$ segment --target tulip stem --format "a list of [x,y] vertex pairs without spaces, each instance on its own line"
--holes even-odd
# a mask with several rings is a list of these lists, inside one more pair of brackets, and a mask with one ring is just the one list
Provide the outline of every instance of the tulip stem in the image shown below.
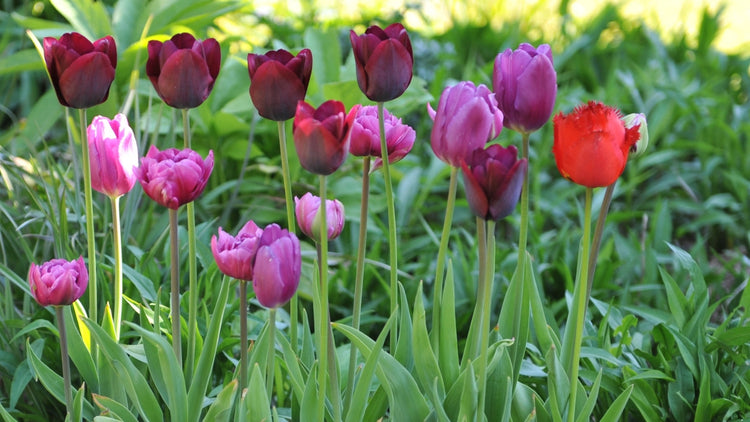
[[67,413],[70,417],[72,411],[73,405],[71,386],[70,366],[69,361],[66,328],[64,318],[64,310],[63,306],[54,306],[59,328],[61,359],[63,374],[63,383],[65,395]]
[[276,307],[268,309],[269,314],[268,318],[269,328],[269,344],[267,354],[266,388],[269,401],[272,401],[274,372],[275,344],[276,314]]
[[242,397],[243,391],[247,384],[247,359],[248,347],[247,324],[247,311],[248,307],[247,300],[247,281],[243,280],[239,280],[240,284],[240,290],[239,294],[240,298],[240,357],[239,387],[240,397]]
[[600,244],[602,238],[604,226],[613,195],[616,181],[607,186],[600,210],[592,241],[590,257],[588,263],[587,296],[586,303],[590,297],[598,256]]
[[114,325],[115,339],[118,343],[121,331],[122,309],[122,258],[122,247],[120,223],[119,197],[110,196],[112,210],[113,242],[115,264],[114,283]]
[[481,321],[481,340],[480,347],[479,387],[478,414],[484,414],[486,391],[487,369],[490,323],[492,303],[492,291],[495,267],[494,250],[495,252],[495,238],[494,234],[495,226],[495,222],[489,219],[484,226],[485,245],[486,243],[484,264],[487,266],[480,281],[482,287],[482,296],[478,298],[477,305],[480,305],[479,299],[481,299],[482,314]]
[[321,204],[319,208],[320,218],[320,228],[319,239],[317,243],[320,286],[320,312],[318,316],[318,325],[316,329],[319,339],[318,361],[319,359],[318,374],[318,420],[323,421],[325,413],[325,402],[327,386],[326,377],[328,370],[328,329],[330,317],[328,311],[328,283],[327,274],[328,270],[327,259],[328,251],[327,214],[326,199],[327,195],[326,182],[326,176],[320,174],[319,179],[320,189],[319,189]]
[[[198,296],[197,281],[196,239],[195,216],[195,209],[194,202],[192,201],[187,204],[188,252],[189,290],[188,329],[188,344],[187,357],[186,376],[188,383],[193,373],[196,349]],[[184,140],[184,148],[191,148],[191,135],[188,109],[182,109]]]
[[169,209],[170,231],[170,245],[171,259],[170,263],[171,271],[171,306],[172,332],[172,344],[179,366],[182,367],[181,335],[180,312],[179,272],[179,253],[178,230],[178,213],[176,209]]
[[82,145],[85,209],[86,229],[87,233],[88,253],[87,259],[88,263],[89,283],[89,317],[94,321],[98,322],[98,311],[97,296],[98,286],[96,272],[96,251],[94,239],[94,228],[93,205],[91,181],[90,166],[90,156],[86,130],[87,124],[86,109],[79,109],[80,130],[81,136],[80,140]]
[[445,275],[445,261],[452,223],[456,197],[458,168],[452,166],[450,176],[449,188],[444,221],[437,258],[435,282],[434,286],[432,316],[433,329],[431,334],[432,346],[434,350],[438,350],[440,330],[433,328],[438,326],[440,319],[441,303],[444,277]]
[[[526,171],[524,175],[524,179],[522,187],[521,200],[521,217],[519,243],[518,265],[523,265],[526,255],[528,231],[529,207],[529,188],[530,178],[529,171]],[[529,133],[522,133],[522,158],[529,160]]]

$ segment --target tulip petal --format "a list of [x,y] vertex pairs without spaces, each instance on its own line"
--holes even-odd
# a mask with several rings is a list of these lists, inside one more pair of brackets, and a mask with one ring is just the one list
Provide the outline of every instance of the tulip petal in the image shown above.
[[296,74],[278,61],[267,61],[257,69],[250,85],[250,96],[260,115],[265,118],[276,121],[284,121],[294,117],[298,101],[305,99],[306,88]]
[[176,108],[193,108],[202,104],[209,95],[212,88],[214,79],[210,75],[208,66],[203,58],[193,51],[183,49],[175,52],[167,59],[162,68],[158,81],[158,92],[163,100],[169,105]]
[[91,53],[77,59],[60,75],[59,84],[61,93],[70,107],[81,109],[88,108],[106,101],[110,86],[115,76],[115,70],[112,66],[107,55],[103,53]]

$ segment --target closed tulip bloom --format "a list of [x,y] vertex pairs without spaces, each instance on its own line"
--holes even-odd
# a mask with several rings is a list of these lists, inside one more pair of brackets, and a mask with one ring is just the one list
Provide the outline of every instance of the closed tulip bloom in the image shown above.
[[350,128],[357,112],[357,105],[347,114],[343,103],[334,100],[330,100],[323,103],[316,109],[304,101],[298,103],[294,120],[293,135],[296,150],[302,167],[315,174],[322,175],[329,175],[339,168],[344,161],[348,150]]
[[487,87],[483,85],[475,86],[471,81],[465,81],[445,89],[440,98],[437,111],[434,111],[428,102],[428,113],[434,122],[431,134],[431,147],[438,158],[454,167],[460,167],[462,162],[469,160],[474,150],[484,147],[488,141],[497,137],[503,128],[503,114],[497,107],[495,97]]
[[152,144],[146,156],[141,159],[141,166],[136,169],[136,176],[148,196],[161,205],[171,209],[177,209],[182,205],[193,201],[201,194],[205,187],[214,165],[213,153],[211,150],[205,160],[196,152],[190,149],[179,150],[172,148],[160,151]]
[[260,116],[275,121],[284,121],[294,117],[298,101],[304,100],[307,91],[312,70],[312,52],[308,49],[304,49],[295,56],[285,50],[281,49],[274,51],[270,51],[263,55],[255,54],[249,54],[247,58],[248,68],[251,84],[249,92],[252,100]]
[[28,279],[32,295],[41,306],[55,306],[70,305],[82,296],[88,285],[88,273],[84,259],[80,256],[77,260],[69,261],[62,259],[53,259],[38,266],[32,262],[29,270]]
[[413,71],[413,52],[408,33],[401,23],[394,23],[383,29],[375,25],[368,28],[363,35],[357,36],[354,30],[350,31],[350,39],[355,60],[358,84],[363,93],[371,100],[377,102],[385,102],[396,98],[403,94],[411,82]]
[[[316,241],[320,241],[320,228],[321,220],[319,212],[321,201],[320,197],[314,195],[308,192],[300,198],[295,197],[295,214],[300,228],[304,234]],[[344,209],[343,205],[339,200],[326,200],[326,209],[327,235],[329,240],[337,238],[343,230],[344,224]]]
[[263,307],[275,308],[288,302],[295,293],[299,284],[301,269],[301,256],[299,240],[295,235],[275,224],[271,224],[264,229],[260,239],[253,267],[253,288],[257,299]]
[[131,190],[136,181],[134,170],[138,165],[138,157],[137,144],[132,130],[129,125],[126,117],[122,114],[117,114],[112,121],[104,116],[96,116],[87,130],[87,135],[90,152],[90,162],[91,184],[93,189],[110,197],[115,198],[123,195]]
[[146,72],[156,91],[165,103],[172,107],[180,109],[195,108],[204,102],[210,94],[220,69],[221,61],[221,52],[219,43],[213,37],[202,41],[187,33],[175,34],[171,39],[164,42],[152,40],[148,44],[148,57],[146,65]]
[[531,44],[523,43],[515,50],[508,49],[497,56],[494,63],[493,80],[493,87],[499,108],[504,114],[504,126],[522,133],[528,133],[538,130],[548,121],[552,113],[557,93],[556,72],[553,66],[553,60],[550,47],[546,43],[535,49]]
[[626,127],[618,109],[593,101],[578,107],[568,115],[559,114],[554,117],[554,135],[553,152],[558,169],[564,177],[578,184],[591,188],[608,186],[615,182],[624,169],[630,150],[640,138],[639,125],[637,124]]
[[246,223],[239,231],[236,237],[226,233],[220,226],[218,238],[214,235],[211,240],[211,249],[215,260],[221,272],[228,276],[239,280],[250,281],[253,279],[253,261],[258,248],[258,243],[263,232],[252,220]]
[[462,164],[462,170],[464,178],[466,194],[470,209],[474,215],[483,219],[497,221],[511,214],[519,200],[524,178],[528,165],[526,159],[517,160],[517,148],[511,145],[507,149],[498,144],[493,144],[486,149],[480,148],[473,152],[469,161]]
[[63,34],[58,40],[52,37],[45,37],[43,41],[44,56],[48,72],[59,101],[64,106],[79,109],[88,108],[102,103],[107,100],[110,87],[114,79],[117,60],[117,54],[115,40],[109,35],[92,43],[84,36],[75,32]]
[[642,155],[648,147],[649,141],[647,122],[645,114],[641,113],[632,113],[623,117],[623,119],[626,129],[637,125],[639,132],[639,139],[633,147],[631,147],[630,153],[632,153],[634,157]]
[[[364,106],[359,108],[352,125],[350,140],[350,153],[355,156],[373,156],[375,160],[371,169],[376,170],[382,166],[382,154],[377,106]],[[389,163],[398,162],[410,152],[416,139],[416,132],[408,125],[402,123],[401,119],[391,114],[384,107],[384,120]]]

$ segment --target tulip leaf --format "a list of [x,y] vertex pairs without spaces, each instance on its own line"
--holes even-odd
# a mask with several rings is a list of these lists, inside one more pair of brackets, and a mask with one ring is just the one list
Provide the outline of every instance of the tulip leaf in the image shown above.
[[70,357],[83,378],[89,386],[92,391],[99,391],[99,377],[92,357],[77,329],[77,325],[72,314],[70,307],[66,306],[64,310],[64,316],[66,328],[69,352]]
[[439,323],[439,327],[432,327],[440,331],[439,339],[438,352],[439,366],[441,370],[446,390],[449,390],[458,377],[459,371],[458,344],[456,323],[455,302],[455,287],[452,260],[448,259],[447,270],[443,290],[441,310],[439,322],[433,320],[433,324]]
[[0,76],[1,76],[11,73],[18,73],[28,71],[44,70],[44,62],[39,60],[39,55],[36,49],[32,48],[18,51],[5,57],[0,58]]
[[103,414],[112,415],[123,422],[137,422],[137,418],[133,415],[127,407],[121,403],[108,397],[93,393],[92,396],[94,403],[101,409]]
[[64,16],[76,31],[87,37],[92,42],[98,39],[112,34],[112,29],[110,24],[110,20],[103,2],[99,2],[87,0],[50,0],[50,2],[60,14]]
[[281,347],[284,358],[282,364],[286,366],[287,372],[292,389],[295,397],[299,399],[303,397],[305,384],[304,379],[310,377],[303,376],[298,356],[293,352],[291,345],[285,336],[279,336],[277,340]]
[[18,422],[16,419],[11,416],[3,406],[0,402],[0,417],[1,415],[3,421],[6,422]]
[[421,386],[423,391],[429,391],[437,379],[437,389],[439,401],[433,403],[434,408],[440,407],[445,395],[445,387],[442,375],[435,355],[432,349],[426,325],[426,315],[423,302],[423,295],[422,284],[420,283],[415,296],[415,301],[413,313],[413,331],[412,336],[413,348],[419,351],[419,358],[414,360],[417,377],[417,380]]
[[213,403],[209,408],[205,416],[204,420],[208,421],[223,422],[228,422],[232,412],[232,406],[236,392],[237,392],[238,384],[236,378],[227,384],[219,393]]
[[[333,28],[325,30],[313,27],[308,27],[305,31],[303,37],[305,46],[310,49],[314,57],[312,75],[313,81],[322,86],[327,83],[341,81],[340,73],[341,51],[339,40],[339,32]],[[312,82],[308,91],[316,86]],[[316,91],[308,92],[308,95],[314,95]],[[326,97],[331,98],[339,99],[337,97]],[[345,103],[347,108],[351,106]],[[357,92],[360,92],[357,86]]]
[[628,388],[619,395],[611,405],[600,421],[601,422],[614,422],[619,421],[623,411],[627,403],[634,388],[634,384],[631,384]]
[[269,398],[266,391],[265,380],[259,365],[255,364],[253,367],[252,372],[248,386],[248,394],[245,395],[244,402],[246,409],[246,420],[249,422],[257,422],[270,421],[271,419]]
[[80,422],[82,419],[82,415],[84,399],[85,383],[81,388],[77,390],[73,400],[70,418],[69,417],[69,421],[75,421]]

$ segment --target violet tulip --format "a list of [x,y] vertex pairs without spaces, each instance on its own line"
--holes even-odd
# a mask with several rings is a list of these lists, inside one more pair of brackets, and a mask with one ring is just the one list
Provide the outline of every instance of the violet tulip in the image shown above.
[[89,279],[86,265],[82,257],[75,260],[69,261],[62,259],[53,259],[40,265],[31,264],[28,275],[28,279],[32,295],[41,306],[47,306],[52,305],[57,306],[70,305],[81,297],[87,288]]
[[211,240],[211,249],[215,260],[221,272],[228,276],[239,280],[250,281],[253,279],[253,268],[252,264],[258,248],[258,243],[263,231],[251,220],[246,223],[239,231],[235,237],[225,232],[220,226],[218,238],[214,235]]
[[85,36],[75,32],[63,34],[58,40],[52,37],[44,37],[43,42],[44,56],[48,72],[59,101],[64,106],[79,109],[88,108],[102,103],[107,100],[111,84],[114,80],[117,61],[116,43],[110,35],[91,43]]
[[[377,106],[362,106],[359,110],[352,124],[350,140],[350,153],[355,156],[371,156],[375,158],[371,171],[376,170],[382,166],[382,158],[378,114]],[[391,114],[384,107],[384,120],[389,163],[394,163],[400,161],[412,150],[416,137],[416,131],[408,125],[402,123],[401,119]]]
[[348,149],[350,129],[357,112],[358,106],[353,107],[347,116],[345,106],[340,101],[330,100],[323,103],[316,109],[304,101],[298,103],[293,126],[293,138],[300,162],[303,168],[315,174],[322,175],[329,175],[339,168],[345,159]]
[[517,148],[511,145],[507,149],[498,144],[493,144],[486,149],[482,148],[476,149],[472,154],[470,160],[462,164],[467,200],[472,213],[478,217],[488,220],[497,221],[511,214],[519,199],[524,178],[528,165],[526,159],[517,160]]
[[292,298],[298,288],[301,271],[301,254],[299,240],[294,234],[285,229],[281,229],[277,224],[271,224],[264,229],[259,241],[253,268],[253,287],[256,297],[262,306],[269,308],[275,308],[284,304]]
[[[320,223],[319,210],[321,202],[321,198],[308,192],[300,198],[295,197],[295,212],[298,224],[303,233],[317,242],[320,240]],[[326,199],[326,213],[327,231],[328,241],[338,237],[342,231],[344,226],[344,209],[343,204],[339,201]]]
[[298,101],[304,100],[308,87],[311,75],[313,58],[310,49],[304,49],[295,56],[285,50],[281,49],[274,51],[270,51],[265,54],[249,54],[247,58],[249,76],[251,83],[249,92],[252,100],[260,116],[275,121],[284,121],[294,117]]
[[146,72],[159,96],[171,107],[182,109],[187,109],[196,107],[203,103],[210,94],[220,69],[221,61],[221,52],[219,43],[213,37],[202,41],[187,33],[178,33],[165,42],[151,40],[148,44],[148,57],[146,65]]
[[354,30],[350,31],[350,39],[355,60],[358,84],[363,93],[372,101],[381,102],[392,100],[402,95],[410,84],[413,73],[413,52],[408,33],[401,23],[394,23],[383,29],[376,25],[370,26],[363,35],[357,36]]
[[434,111],[428,102],[428,113],[434,122],[431,134],[431,146],[438,158],[454,167],[460,167],[462,162],[469,161],[474,150],[485,146],[487,142],[498,136],[503,126],[503,114],[497,107],[495,97],[485,85],[475,86],[471,81],[463,81],[456,85],[445,88],[440,98],[437,111]]
[[87,130],[87,135],[90,152],[90,162],[91,184],[93,189],[110,197],[115,198],[123,195],[131,190],[136,181],[134,170],[138,165],[138,156],[137,145],[134,134],[128,123],[127,118],[122,114],[118,114],[111,120],[103,116],[96,116]]
[[557,80],[550,46],[546,44],[541,45],[536,49],[529,44],[523,43],[515,51],[508,49],[497,56],[494,63],[493,80],[493,88],[499,108],[504,114],[504,126],[525,134],[538,130],[548,121],[552,113],[557,93]]
[[205,160],[196,152],[190,149],[179,150],[172,148],[160,151],[152,144],[146,156],[141,159],[141,166],[135,169],[136,175],[146,194],[159,204],[168,208],[176,210],[182,205],[193,201],[201,194],[205,187],[214,165],[213,151],[209,151],[208,155]]

